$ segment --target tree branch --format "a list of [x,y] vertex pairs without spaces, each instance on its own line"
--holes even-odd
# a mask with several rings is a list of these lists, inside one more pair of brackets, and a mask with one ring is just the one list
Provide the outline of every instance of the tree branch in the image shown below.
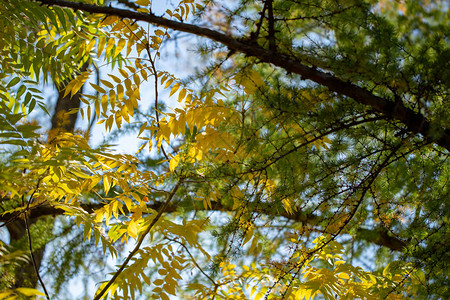
[[91,13],[96,13],[108,15],[114,15],[123,18],[127,18],[169,28],[178,31],[190,33],[218,42],[226,46],[230,49],[259,59],[264,62],[269,63],[282,68],[289,72],[301,75],[303,77],[321,85],[326,86],[329,90],[351,98],[360,103],[371,107],[383,114],[402,123],[412,132],[423,135],[425,139],[434,142],[450,151],[450,130],[443,127],[432,126],[430,122],[422,115],[405,106],[402,102],[394,102],[373,94],[367,90],[352,83],[344,81],[332,74],[318,70],[313,67],[309,67],[299,61],[288,56],[273,52],[253,43],[246,42],[234,37],[209,29],[190,24],[175,21],[156,16],[153,14],[135,12],[130,10],[94,5],[63,0],[33,0],[52,7],[52,5],[70,8],[74,10],[80,10]]
[[[405,242],[395,237],[390,236],[384,231],[377,229],[365,229],[361,228],[357,230],[356,239],[360,239],[381,246],[386,247],[394,251],[401,251],[408,246]],[[295,214],[290,214],[285,211],[278,212],[272,208],[267,204],[265,208],[263,203],[258,204],[259,209],[258,213],[273,217],[283,217],[291,221],[314,225],[320,223],[321,218],[313,214],[307,214],[299,210]],[[37,218],[49,215],[62,215],[66,212],[62,209],[56,208],[49,205],[43,205],[41,206],[31,207],[28,213],[30,218]],[[89,213],[92,213],[105,205],[103,204],[94,203],[92,204],[82,204],[79,206]],[[227,212],[232,211],[232,208],[217,202],[212,202],[212,207],[211,211],[216,211]],[[163,213],[173,213],[180,207],[180,203],[169,204],[165,207]],[[8,222],[13,218],[18,218],[18,214],[8,213],[0,216],[0,222]],[[147,207],[157,211],[160,211],[164,204],[164,203],[159,202],[151,204],[148,204]],[[199,205],[199,207],[192,207],[191,210],[205,210],[204,205]],[[125,214],[129,213],[125,206],[124,211]]]
[[25,225],[27,234],[29,250],[34,270],[38,280],[40,283],[44,291],[47,300],[51,300],[45,285],[39,273],[39,269],[35,258],[33,249],[32,244],[30,229],[28,228],[30,228],[27,215],[25,213]]
[[262,10],[260,13],[260,19],[257,25],[255,32],[252,32],[251,35],[251,41],[254,42],[258,39],[259,33],[263,23],[265,16],[265,11],[267,7],[267,1],[264,1],[264,5]]
[[[24,216],[24,220],[27,236],[30,255],[33,266],[36,276],[42,287],[44,291],[47,300],[50,300],[50,297],[46,288],[45,284],[42,279],[39,273],[39,269],[34,253],[32,244],[32,240],[30,230],[30,226],[28,218],[28,216],[25,212]],[[28,201],[27,203],[26,210],[28,210],[35,194],[39,187],[41,181],[39,179],[36,187],[30,196]],[[22,195],[22,203],[24,200],[24,195]]]
[[275,37],[275,32],[274,25],[275,27],[274,20],[273,9],[272,0],[266,0],[266,2],[268,6],[268,30],[269,50],[275,52],[276,52]]

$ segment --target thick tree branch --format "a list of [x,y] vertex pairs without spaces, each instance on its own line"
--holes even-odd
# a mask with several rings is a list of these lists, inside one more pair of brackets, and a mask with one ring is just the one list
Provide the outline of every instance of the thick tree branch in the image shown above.
[[[357,232],[356,239],[360,239],[381,246],[389,248],[390,250],[399,251],[403,250],[404,247],[408,246],[405,242],[395,237],[390,236],[384,231],[378,230],[364,229],[360,228]],[[267,204],[267,207],[263,207],[263,202],[258,204],[259,209],[258,213],[272,217],[282,217],[297,222],[314,225],[320,222],[320,218],[313,214],[306,214],[302,211],[298,211],[294,214],[290,214],[285,211],[276,211]],[[43,205],[31,208],[28,214],[30,218],[37,218],[50,215],[63,215],[66,211],[49,205]],[[90,214],[104,206],[104,204],[94,203],[90,204],[81,204],[81,207]],[[232,208],[217,202],[212,202],[212,209],[210,210],[225,212],[232,211]],[[167,205],[164,209],[163,213],[173,213],[180,207],[180,202]],[[20,217],[16,214],[10,213],[8,214],[0,215],[0,222],[7,222],[13,218]],[[157,203],[148,204],[147,207],[157,211],[160,211],[164,203],[157,202]],[[204,210],[203,204],[198,207],[191,207],[190,210]],[[129,213],[125,206],[124,208],[125,214]]]
[[339,94],[349,97],[362,104],[373,108],[382,114],[401,122],[412,132],[422,134],[424,138],[450,150],[450,129],[434,126],[422,115],[406,107],[402,102],[398,101],[394,102],[373,94],[367,90],[354,84],[342,80],[332,74],[321,71],[313,67],[309,67],[298,60],[289,57],[263,48],[253,43],[247,42],[220,32],[190,24],[170,20],[147,13],[140,13],[129,10],[110,7],[99,6],[62,0],[34,0],[43,4],[51,6],[53,5],[70,8],[74,10],[82,10],[86,12],[120,16],[122,18],[127,18],[169,28],[178,31],[185,32],[204,37],[222,44],[226,46],[231,50],[245,54],[282,68],[289,72],[301,75],[303,77],[326,87],[330,90]]

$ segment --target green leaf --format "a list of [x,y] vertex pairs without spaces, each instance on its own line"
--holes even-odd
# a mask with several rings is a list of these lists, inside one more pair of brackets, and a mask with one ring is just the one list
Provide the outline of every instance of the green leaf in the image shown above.
[[10,88],[14,86],[18,83],[19,83],[20,79],[19,77],[17,77],[13,78],[7,85],[6,88]]

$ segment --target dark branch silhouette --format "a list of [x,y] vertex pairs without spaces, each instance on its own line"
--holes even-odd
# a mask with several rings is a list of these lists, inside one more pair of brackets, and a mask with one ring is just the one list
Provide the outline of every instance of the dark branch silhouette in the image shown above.
[[[360,228],[357,233],[356,239],[360,239],[381,246],[389,248],[391,250],[400,251],[408,245],[405,242],[395,237],[388,235],[385,231],[378,229],[364,229]],[[321,219],[317,216],[313,214],[306,214],[299,210],[293,214],[290,214],[285,211],[277,211],[272,209],[268,203],[265,208],[263,203],[259,203],[259,213],[275,217],[283,217],[289,220],[312,225],[320,223]],[[32,207],[29,212],[29,218],[34,219],[45,216],[50,216],[63,215],[65,211],[62,209],[45,204],[43,205]],[[88,213],[92,213],[96,210],[102,208],[105,204],[95,203],[90,204],[80,204],[80,207]],[[220,211],[225,212],[232,211],[232,207],[227,206],[220,203],[212,201],[212,211]],[[12,219],[20,217],[20,214],[9,213],[0,215],[0,222],[4,222],[6,223]],[[179,205],[179,203],[172,203],[164,208],[164,213],[171,213],[176,212]],[[156,211],[160,210],[164,203],[160,202],[155,202],[157,203],[148,204],[147,207]],[[190,209],[194,210],[205,210],[204,205],[199,205]],[[126,207],[123,207],[125,214],[129,213]]]

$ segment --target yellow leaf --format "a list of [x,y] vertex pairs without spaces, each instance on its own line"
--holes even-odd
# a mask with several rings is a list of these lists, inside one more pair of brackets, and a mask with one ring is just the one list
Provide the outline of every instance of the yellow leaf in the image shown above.
[[148,6],[150,3],[150,1],[148,0],[137,0],[135,3],[142,6]]
[[14,290],[26,296],[32,296],[36,295],[45,296],[45,294],[41,292],[36,289],[32,288],[17,288]]
[[106,38],[104,37],[100,37],[98,42],[98,46],[97,55],[100,56],[101,56],[102,53],[105,45],[106,43]]
[[117,21],[120,18],[116,16],[109,16],[107,17],[103,20],[100,22],[99,26],[102,27],[110,25]]
[[110,184],[108,176],[103,176],[103,181],[105,192],[105,194],[107,194],[110,188]]
[[161,292],[160,295],[161,299],[165,300],[169,300],[171,299],[167,296],[168,295],[163,292]]
[[126,56],[130,56],[128,55],[130,54],[132,50],[132,45],[133,47],[134,43],[132,39],[130,39],[127,41],[127,45]]
[[209,198],[204,198],[203,201],[203,205],[206,211],[207,210],[209,209],[213,207],[212,206],[211,202]]
[[108,81],[100,79],[100,82],[104,85],[109,88],[113,88],[114,86],[113,84]]
[[106,92],[103,88],[93,83],[90,83],[91,86],[97,91],[102,94],[105,94]]
[[147,126],[147,122],[145,122],[145,123],[141,125],[138,136],[140,136],[144,130],[145,130]]
[[147,142],[145,143],[143,143],[136,152],[135,154],[137,154],[141,152],[147,144]]
[[170,160],[169,164],[169,168],[172,173],[178,164],[179,164],[180,158],[179,154],[178,154]]
[[126,25],[122,20],[118,22],[117,22],[113,28],[111,30],[112,32],[117,31],[121,31]]
[[141,52],[146,49],[147,44],[147,40],[145,38],[144,40],[136,44],[136,49],[138,53],[139,56]]
[[123,98],[124,89],[122,85],[120,83],[117,87],[117,96],[119,100],[122,100]]
[[148,77],[147,71],[144,69],[142,69],[140,70],[141,76],[142,77],[144,81],[146,81]]
[[181,23],[182,19],[180,15],[181,14],[176,13],[172,15],[176,18],[177,18]]
[[[168,88],[173,82],[174,79],[172,78],[170,78],[166,83],[164,88]],[[163,84],[163,82],[160,83]]]
[[252,238],[253,234],[253,229],[251,228],[249,229],[248,229],[245,235],[244,239],[242,243],[242,245],[244,245]]
[[15,299],[18,296],[14,296],[7,298],[9,296],[14,293],[12,291],[12,290],[8,291],[4,291],[0,292],[0,299],[11,300]]
[[103,112],[106,113],[108,105],[108,97],[107,95],[103,95],[101,99],[101,103]]
[[167,274],[168,272],[164,269],[159,269],[158,272],[161,276],[163,276]]
[[124,121],[129,122],[129,111],[126,105],[124,105],[121,110],[121,116],[126,120]]
[[116,57],[119,53],[120,55],[121,50],[125,47],[126,43],[126,40],[124,39],[120,39],[117,45],[115,50],[114,57]]
[[94,37],[88,44],[86,48],[86,52],[89,53],[92,49],[94,46],[96,41]]
[[125,78],[129,77],[128,76],[128,73],[126,71],[122,69],[118,69],[119,73]]
[[178,102],[180,102],[185,98],[186,94],[186,89],[183,88],[180,92],[178,98]]
[[138,232],[137,226],[137,222],[132,219],[131,219],[128,224],[127,231],[128,235],[136,239]]
[[136,85],[139,86],[140,84],[140,79],[138,74],[136,73],[133,74],[133,79]]
[[108,76],[109,76],[117,83],[121,83],[121,79],[118,78],[118,77],[111,74],[108,74]]
[[249,254],[253,254],[253,253],[256,248],[258,240],[255,236],[252,240],[251,246],[250,246],[249,250]]
[[107,56],[108,55],[112,49],[115,43],[115,42],[114,38],[109,38],[107,44],[106,43],[106,48],[105,52]]
[[134,67],[130,66],[125,66],[125,68],[126,68],[132,73],[136,73],[136,69]]
[[196,157],[197,161],[201,161],[203,156],[203,151],[199,149],[198,149],[196,153],[195,159]]
[[97,119],[99,119],[100,113],[101,113],[100,106],[100,101],[95,101],[94,105],[95,107],[95,111]]
[[[130,79],[126,79],[124,82],[126,90],[129,91],[133,90],[132,89],[132,83]],[[128,92],[127,95],[129,95]]]
[[235,75],[233,79],[237,82],[236,83],[244,87],[244,92],[247,94],[253,94],[260,88],[264,86],[265,86],[265,84],[260,75],[255,71],[253,70],[249,70],[251,71],[244,71],[239,73]]
[[192,98],[192,94],[188,94],[185,100],[185,101],[186,104],[190,104],[192,100],[193,96]]
[[161,285],[165,282],[164,281],[163,279],[157,279],[153,281],[153,284],[157,286]]
[[68,95],[70,91],[71,96],[72,96],[79,91],[79,90],[83,85],[85,81],[89,78],[89,72],[82,72],[82,73],[69,83],[65,90],[64,97]]
[[179,89],[180,85],[179,83],[175,83],[175,84],[172,89],[170,93],[169,97],[171,96]]

